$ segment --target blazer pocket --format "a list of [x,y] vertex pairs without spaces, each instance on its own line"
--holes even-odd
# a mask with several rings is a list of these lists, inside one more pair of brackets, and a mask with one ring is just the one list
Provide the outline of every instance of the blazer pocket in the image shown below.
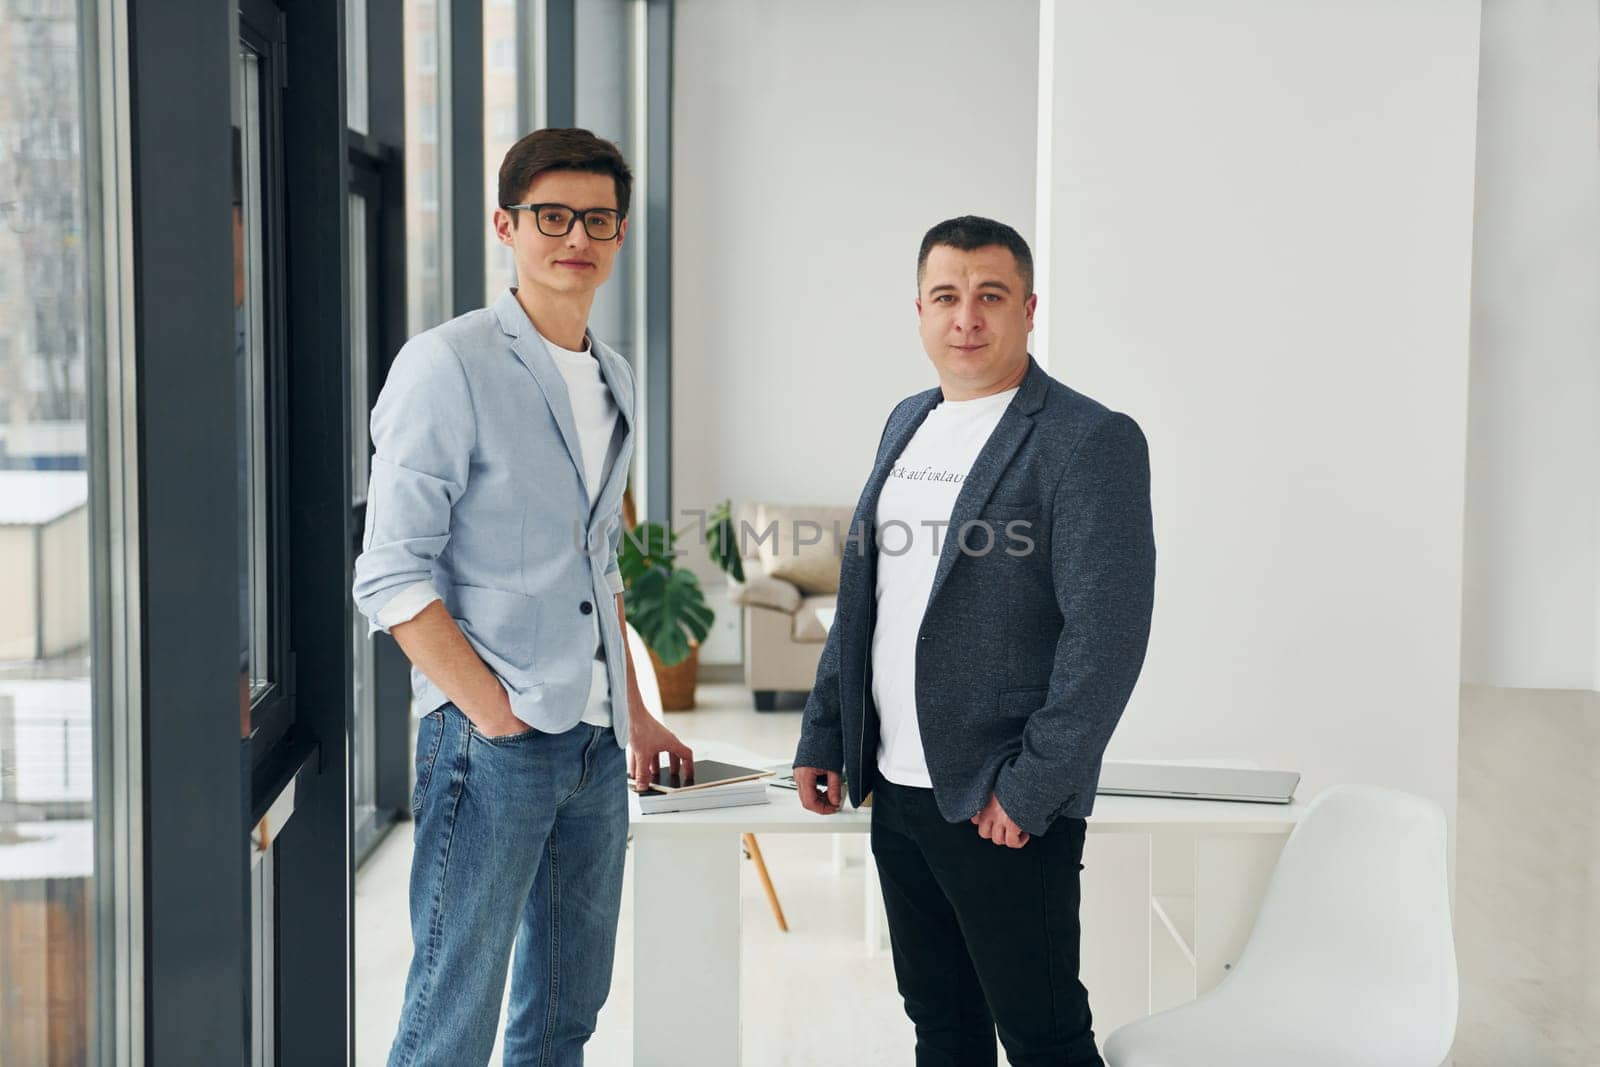
[[1036,515],[1040,512],[1041,506],[1039,500],[1022,500],[990,499],[982,509],[984,513],[1027,514]]
[[526,689],[541,685],[543,680],[537,662],[538,601],[533,598],[503,590],[480,586],[461,585],[454,588],[453,593],[456,620],[470,643],[493,672],[514,689]]
[[977,521],[988,524],[993,536],[995,552],[1008,555],[1024,555],[1031,551],[1030,541],[1036,543],[1040,536],[1040,504],[1036,501],[1004,501],[990,500],[982,510]]
[[1044,705],[1048,692],[1048,686],[1006,688],[1000,692],[1000,704],[1002,713],[1009,717],[1027,718]]
[[996,527],[997,531],[1002,530],[1007,522],[1020,521],[1029,523],[1029,529],[1037,525],[1040,515],[1040,506],[1035,502],[1003,502],[991,501],[982,508],[979,517],[981,521],[987,521]]

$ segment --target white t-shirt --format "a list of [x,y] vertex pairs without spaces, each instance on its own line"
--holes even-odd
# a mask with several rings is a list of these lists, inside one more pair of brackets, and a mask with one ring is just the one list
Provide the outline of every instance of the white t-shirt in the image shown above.
[[968,472],[1019,388],[965,401],[943,401],[931,410],[895,462],[879,497],[876,515],[878,552],[876,586],[876,621],[872,637],[873,697],[879,713],[880,731],[876,765],[885,779],[900,785],[931,788],[918,721],[915,688],[915,668],[918,637],[953,508]]
[[[621,440],[616,431],[619,413],[614,399],[601,373],[597,357],[590,351],[576,352],[562,348],[541,334],[547,349],[565,381],[579,436],[583,480],[592,510],[608,475],[620,452]],[[612,723],[609,681],[599,629],[599,610],[615,611],[614,603],[602,603],[591,616],[595,648],[590,695],[581,722],[607,727]]]

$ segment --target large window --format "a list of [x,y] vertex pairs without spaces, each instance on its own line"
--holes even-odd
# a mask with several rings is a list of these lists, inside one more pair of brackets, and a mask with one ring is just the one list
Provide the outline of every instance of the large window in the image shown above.
[[498,170],[506,152],[526,130],[520,129],[519,108],[519,51],[516,44],[520,25],[516,3],[492,3],[483,7],[483,84],[485,209],[477,224],[482,226],[485,234],[485,300],[491,304],[503,290],[515,283],[515,266],[511,250],[499,242],[492,230],[492,212],[498,205]]
[[449,0],[404,0],[404,68],[406,224],[408,333],[413,335],[448,318],[452,300],[450,277],[450,172],[441,162],[450,158]]
[[93,258],[103,245],[94,221],[100,196],[98,63],[95,4],[69,0],[15,0],[0,6],[0,281],[0,884],[0,1064],[72,1064],[108,1060],[118,1011],[111,1003],[112,927],[99,925],[116,882],[109,849],[101,849],[114,791],[96,788],[97,744],[106,741],[113,701],[127,695],[112,682],[104,621],[122,601],[104,565],[113,470],[105,447],[106,299]]

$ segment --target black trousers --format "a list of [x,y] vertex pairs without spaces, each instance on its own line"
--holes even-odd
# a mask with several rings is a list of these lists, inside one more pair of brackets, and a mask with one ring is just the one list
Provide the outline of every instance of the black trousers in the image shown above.
[[1079,978],[1080,874],[1086,824],[1083,819],[1060,819],[1020,849],[1010,849],[981,838],[972,823],[950,824],[939,814],[931,790],[901,786],[879,779],[873,789],[871,840],[886,907],[898,987],[916,1031],[917,1067],[981,1067],[996,1064],[996,1030],[1013,1066],[1103,1067],[1094,1042],[1087,993]]

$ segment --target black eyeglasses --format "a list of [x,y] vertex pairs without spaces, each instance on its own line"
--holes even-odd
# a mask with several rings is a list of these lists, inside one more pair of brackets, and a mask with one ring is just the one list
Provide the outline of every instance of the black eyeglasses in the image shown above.
[[588,236],[595,241],[608,241],[618,238],[622,216],[619,210],[602,208],[576,209],[560,203],[527,203],[501,206],[508,211],[524,210],[532,212],[539,232],[547,236],[556,237],[567,236],[580,218]]

